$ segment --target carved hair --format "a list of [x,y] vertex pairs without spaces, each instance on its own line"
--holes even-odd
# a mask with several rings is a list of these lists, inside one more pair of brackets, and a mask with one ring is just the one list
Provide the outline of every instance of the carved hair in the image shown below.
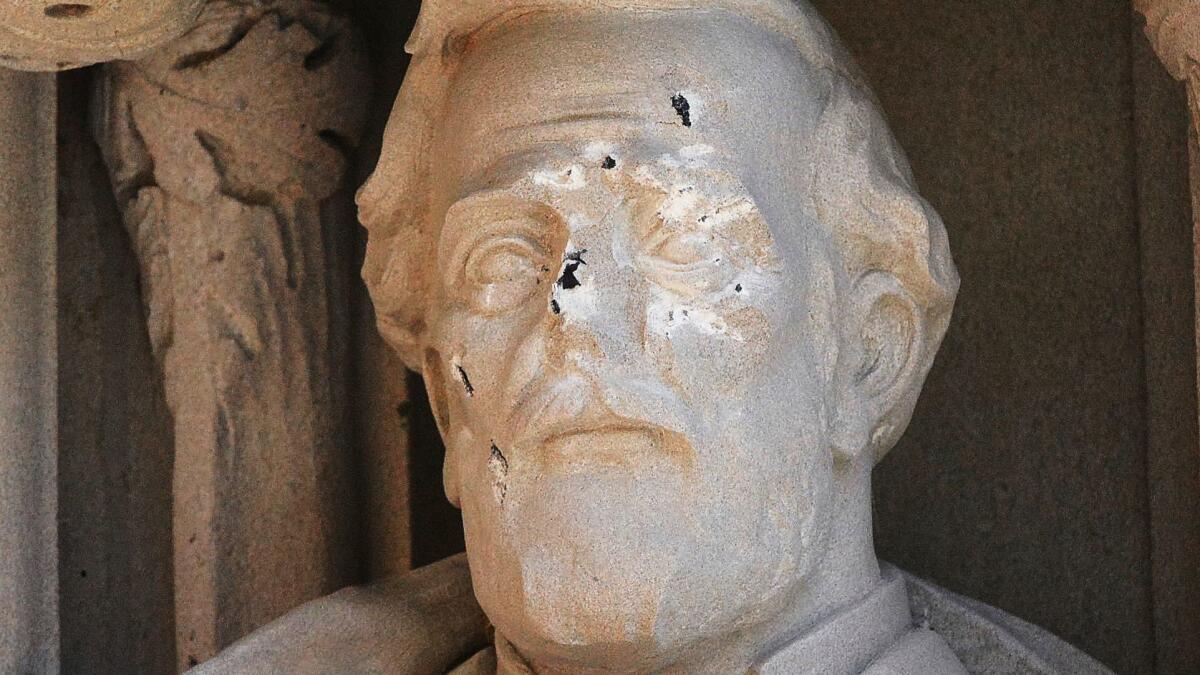
[[[487,26],[530,12],[570,9],[646,10],[723,9],[751,19],[765,28],[792,38],[801,57],[830,76],[813,85],[826,87],[827,101],[815,133],[806,140],[810,166],[821,166],[822,172],[799,177],[806,185],[815,217],[829,228],[851,280],[879,270],[897,277],[925,314],[923,368],[927,369],[945,331],[958,286],[944,227],[933,210],[917,193],[908,164],[855,65],[826,24],[808,3],[784,0],[427,0],[407,49],[414,56],[388,126],[379,167],[358,195],[361,219],[371,233],[363,275],[375,301],[381,331],[411,367],[418,364],[424,325],[430,251],[439,224],[430,222],[428,181],[434,136],[467,37]],[[900,402],[889,425],[903,429],[917,394],[914,390],[911,401]]]

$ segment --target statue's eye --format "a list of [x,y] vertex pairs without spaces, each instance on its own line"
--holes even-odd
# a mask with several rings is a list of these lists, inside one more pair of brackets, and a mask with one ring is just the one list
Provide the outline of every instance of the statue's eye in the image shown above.
[[715,292],[729,283],[735,272],[724,246],[710,231],[672,231],[661,227],[644,245],[639,260],[645,272],[658,284],[673,291],[689,297]]
[[487,238],[474,247],[465,262],[462,276],[467,297],[476,310],[488,314],[499,314],[514,310],[530,299],[546,281],[550,273],[545,263],[546,255],[539,243],[521,235],[506,235]]

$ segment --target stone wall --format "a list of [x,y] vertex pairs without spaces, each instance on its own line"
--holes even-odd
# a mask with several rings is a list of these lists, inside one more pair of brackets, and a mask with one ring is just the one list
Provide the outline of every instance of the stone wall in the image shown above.
[[817,0],[820,8],[862,64],[914,166],[919,184],[947,224],[963,282],[957,312],[907,436],[876,472],[877,545],[884,558],[1055,631],[1122,673],[1196,672],[1200,667],[1194,636],[1200,635],[1200,604],[1179,605],[1179,596],[1197,586],[1200,477],[1194,383],[1191,235],[1186,162],[1187,114],[1183,91],[1154,60],[1128,2],[965,3],[936,0]]

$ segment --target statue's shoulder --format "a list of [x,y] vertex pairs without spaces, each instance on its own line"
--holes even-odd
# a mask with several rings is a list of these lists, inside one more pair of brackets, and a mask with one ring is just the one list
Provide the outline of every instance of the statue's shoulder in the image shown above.
[[1062,674],[1102,674],[1111,675],[1112,671],[1068,643],[1047,631],[996,608],[949,591],[921,578],[900,570],[907,584],[911,611],[918,624],[932,629],[941,636],[970,673],[997,673]]
[[459,555],[381,583],[346,589],[306,604],[255,632],[191,672],[202,675],[265,674],[371,673],[442,674],[487,645],[487,622],[475,600],[465,556]]

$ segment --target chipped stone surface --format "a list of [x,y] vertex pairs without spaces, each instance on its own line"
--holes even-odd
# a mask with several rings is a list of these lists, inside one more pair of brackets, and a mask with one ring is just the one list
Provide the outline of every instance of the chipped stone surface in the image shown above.
[[373,232],[365,275],[379,309],[381,329],[413,367],[423,369],[447,448],[446,492],[463,510],[475,595],[495,627],[497,672],[659,671],[747,672],[864,672],[876,657],[927,672],[964,672],[949,646],[932,632],[916,635],[903,590],[881,573],[871,542],[869,472],[902,433],[948,321],[958,282],[940,219],[916,193],[910,172],[858,74],[823,22],[804,3],[653,0],[557,3],[517,0],[508,2],[427,2],[411,44],[415,56],[376,173],[360,193],[363,220]]
[[348,21],[314,0],[218,0],[208,3],[193,30],[143,61],[108,65],[97,101],[98,135],[142,270],[142,286],[152,344],[165,378],[167,401],[175,420],[174,526],[178,656],[181,667],[205,660],[223,646],[294,607],[350,582],[355,566],[351,536],[354,504],[345,496],[351,473],[340,432],[345,338],[333,324],[331,279],[338,272],[326,245],[326,228],[348,225],[324,219],[322,206],[341,186],[369,98],[369,71],[360,40]]

